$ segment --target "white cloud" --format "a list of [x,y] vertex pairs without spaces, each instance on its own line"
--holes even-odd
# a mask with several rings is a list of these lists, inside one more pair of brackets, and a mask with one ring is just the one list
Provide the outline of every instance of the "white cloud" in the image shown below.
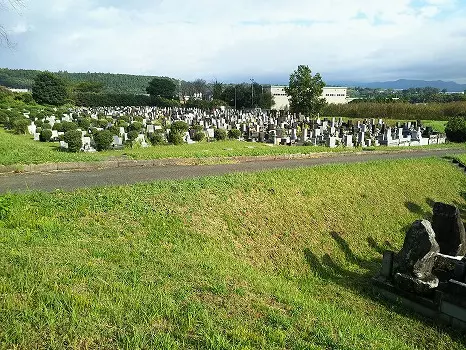
[[[464,57],[466,49],[457,35],[466,31],[466,25],[461,19],[464,10],[456,0],[434,0],[416,1],[417,7],[412,0],[351,0],[286,0],[253,1],[239,0],[232,2],[211,0],[185,1],[178,0],[162,1],[139,0],[129,3],[92,0],[73,1],[69,0],[45,0],[40,3],[28,4],[23,19],[35,27],[30,40],[18,43],[18,49],[24,53],[22,61],[10,58],[11,66],[21,64],[29,68],[53,69],[66,69],[70,71],[95,71],[166,75],[189,79],[200,77],[208,79],[241,76],[286,76],[299,64],[307,64],[314,70],[335,78],[350,79],[409,78],[409,76],[397,76],[397,72],[409,73],[403,68],[439,64],[451,61],[455,57]],[[455,77],[449,69],[448,76],[441,76],[441,70],[426,69],[424,78],[464,79],[464,67],[459,66]],[[19,31],[28,29],[25,24],[14,28]]]

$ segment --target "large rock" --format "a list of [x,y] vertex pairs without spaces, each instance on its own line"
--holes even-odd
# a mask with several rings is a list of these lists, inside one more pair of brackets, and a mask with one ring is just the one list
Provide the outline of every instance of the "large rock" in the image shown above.
[[[403,246],[400,252],[396,255],[395,260],[394,269],[395,281],[400,288],[414,292],[423,293],[438,286],[438,278],[431,273],[434,266],[436,255],[440,249],[438,244],[435,239],[435,233],[429,221],[425,220],[419,220],[414,222],[406,235]],[[412,281],[409,283],[405,282]]]
[[460,215],[459,209],[454,206],[438,202],[435,202],[433,210],[433,214],[432,227],[435,233],[435,237],[440,247],[440,253],[452,256],[464,256],[466,253],[466,237],[465,228]]

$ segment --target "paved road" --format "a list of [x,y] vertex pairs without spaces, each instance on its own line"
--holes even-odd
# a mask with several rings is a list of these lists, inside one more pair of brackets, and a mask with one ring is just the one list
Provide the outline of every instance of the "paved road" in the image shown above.
[[365,162],[379,160],[388,160],[431,157],[441,157],[455,154],[466,153],[466,150],[459,150],[446,149],[442,150],[418,150],[410,152],[380,154],[368,152],[363,154],[336,154],[315,158],[287,160],[265,160],[254,162],[243,162],[235,164],[227,164],[192,166],[183,166],[177,165],[171,166],[114,168],[88,171],[68,171],[41,173],[8,174],[0,175],[0,193],[17,192],[24,192],[36,190],[43,191],[53,191],[57,189],[68,191],[79,188],[112,185],[120,185],[171,179],[182,179],[224,174],[236,172],[252,172],[272,169],[306,167],[332,164]]

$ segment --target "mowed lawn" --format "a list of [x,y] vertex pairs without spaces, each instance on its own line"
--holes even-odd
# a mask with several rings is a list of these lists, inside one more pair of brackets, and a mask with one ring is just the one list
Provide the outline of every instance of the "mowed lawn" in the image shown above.
[[[88,162],[119,159],[134,159],[138,160],[151,159],[182,158],[196,158],[203,162],[209,162],[208,158],[247,156],[257,156],[299,154],[309,154],[327,152],[353,152],[365,150],[361,148],[349,149],[342,147],[332,149],[320,146],[285,146],[260,143],[254,143],[232,140],[213,142],[202,142],[193,144],[173,145],[162,145],[145,148],[135,147],[128,147],[122,150],[116,150],[94,153],[71,153],[59,151],[58,143],[45,143],[34,141],[30,135],[15,135],[0,128],[0,165],[35,164],[54,162]],[[425,146],[421,147],[426,149],[433,148],[465,148],[466,144],[451,144]],[[401,147],[371,147],[366,150],[399,151]],[[405,147],[401,149],[419,149],[419,147]]]
[[372,290],[370,279],[379,271],[383,248],[401,249],[406,228],[415,220],[429,217],[434,200],[458,204],[464,214],[466,199],[466,176],[445,159],[421,159],[296,169],[127,186],[79,190],[75,192],[35,193],[0,197],[0,348],[39,349],[139,349],[465,349],[466,335],[433,323],[381,298]]

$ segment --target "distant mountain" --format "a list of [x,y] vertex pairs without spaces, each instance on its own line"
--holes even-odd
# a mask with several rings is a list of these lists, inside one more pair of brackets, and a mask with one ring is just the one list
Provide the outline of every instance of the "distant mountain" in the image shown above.
[[353,87],[365,87],[374,89],[378,88],[383,89],[400,89],[400,90],[412,88],[417,88],[430,87],[437,88],[440,90],[446,89],[449,92],[462,92],[466,90],[466,84],[459,84],[455,82],[451,81],[444,81],[440,80],[434,81],[418,80],[414,80],[400,79],[395,81],[375,82],[330,82],[326,85],[335,85]]

